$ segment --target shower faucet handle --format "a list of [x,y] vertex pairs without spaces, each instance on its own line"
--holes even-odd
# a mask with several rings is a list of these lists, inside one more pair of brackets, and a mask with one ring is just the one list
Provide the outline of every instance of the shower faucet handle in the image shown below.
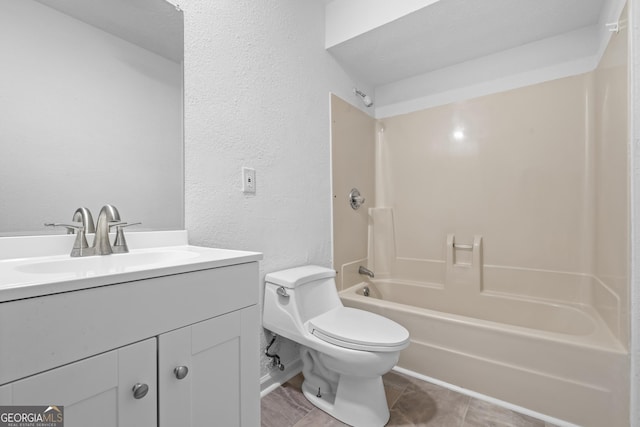
[[353,188],[349,194],[349,199],[350,205],[352,209],[357,210],[365,202],[365,198],[361,196],[360,192],[357,188]]

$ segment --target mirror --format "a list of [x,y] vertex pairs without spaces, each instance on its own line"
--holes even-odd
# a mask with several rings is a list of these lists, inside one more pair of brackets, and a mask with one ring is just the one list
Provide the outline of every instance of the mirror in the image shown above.
[[183,13],[163,0],[0,0],[0,52],[3,58],[0,75],[0,236],[62,233],[66,230],[48,230],[42,225],[46,222],[70,222],[77,207],[88,207],[96,218],[101,207],[109,202],[118,208],[124,222],[143,222],[131,231],[180,229],[184,228],[183,164]]

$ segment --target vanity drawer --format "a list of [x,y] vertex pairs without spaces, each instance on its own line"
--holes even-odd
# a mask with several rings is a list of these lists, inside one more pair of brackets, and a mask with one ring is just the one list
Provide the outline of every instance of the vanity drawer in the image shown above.
[[0,385],[62,365],[136,342],[191,324],[253,305],[258,303],[258,262],[241,264],[154,278],[9,302],[0,304]]

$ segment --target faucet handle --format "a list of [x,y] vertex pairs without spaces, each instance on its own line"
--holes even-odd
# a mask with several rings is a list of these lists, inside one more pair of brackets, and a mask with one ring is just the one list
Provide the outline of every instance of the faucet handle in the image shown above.
[[114,243],[112,247],[114,253],[128,253],[128,248],[124,234],[124,228],[127,227],[141,224],[141,222],[130,223],[122,222],[116,222],[109,224],[109,227],[116,227],[116,237]]
[[119,221],[109,221],[107,225],[108,225],[109,230],[110,232],[112,227],[116,227],[121,226],[126,224],[128,223],[124,222],[117,220]]
[[[74,257],[87,256],[87,250],[89,247],[88,243],[86,239],[85,227],[80,223],[69,224],[59,223],[45,223],[44,226],[57,227],[64,227],[70,230],[78,231],[77,233],[72,250],[70,256]],[[79,224],[81,225],[74,225]]]
[[129,223],[120,221],[110,221],[108,225],[110,229],[112,227],[117,227],[117,230],[122,228],[131,226],[138,225],[142,224],[142,222]]
[[71,231],[67,234],[74,234],[72,233],[76,231],[81,232],[85,229],[81,222],[74,222],[73,224],[59,223],[44,223],[45,226],[50,227],[64,227],[69,231]]

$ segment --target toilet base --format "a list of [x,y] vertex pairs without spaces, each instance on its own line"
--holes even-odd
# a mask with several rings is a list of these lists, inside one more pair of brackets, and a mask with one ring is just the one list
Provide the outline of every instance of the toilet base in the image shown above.
[[321,397],[318,397],[318,390],[313,390],[312,386],[305,380],[302,386],[303,395],[315,406],[337,419],[349,425],[356,427],[383,427],[389,419],[390,415],[381,377],[366,378],[341,375],[338,384],[336,395],[320,391]]

